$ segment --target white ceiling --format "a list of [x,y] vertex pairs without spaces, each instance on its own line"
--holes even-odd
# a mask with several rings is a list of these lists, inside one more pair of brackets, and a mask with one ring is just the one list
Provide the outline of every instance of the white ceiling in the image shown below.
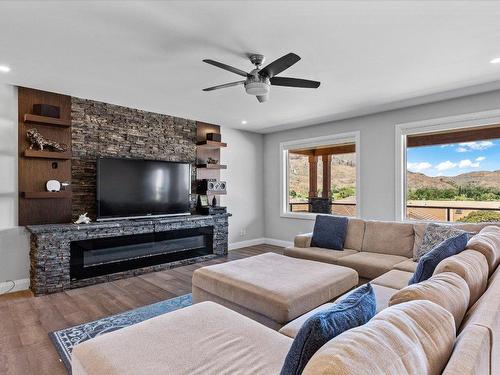
[[[11,67],[11,73],[0,75],[1,82],[43,89],[258,132],[294,127],[448,97],[459,96],[471,91],[457,89],[477,85],[472,91],[485,91],[500,87],[500,66],[488,63],[492,58],[500,56],[500,2],[478,1],[387,1],[383,2],[269,1],[240,2],[216,1],[123,2],[115,1],[1,1],[0,6],[0,63]],[[239,76],[203,63],[202,59],[211,58],[250,72],[252,66],[245,56],[249,51],[264,54],[269,62],[289,52],[296,52],[303,59],[280,75],[317,80],[323,82],[318,90],[272,87],[269,102],[260,104],[240,86],[209,92],[200,91],[205,87],[240,80]],[[443,97],[431,95],[448,91]]]

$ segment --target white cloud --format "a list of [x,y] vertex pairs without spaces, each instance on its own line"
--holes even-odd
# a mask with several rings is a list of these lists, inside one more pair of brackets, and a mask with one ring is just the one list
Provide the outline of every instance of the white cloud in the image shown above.
[[473,151],[484,150],[493,146],[495,144],[491,141],[475,141],[473,142],[467,142],[459,143],[459,147],[455,150],[458,152],[464,152]]
[[456,167],[457,165],[457,163],[454,163],[450,161],[446,161],[438,164],[435,168],[439,171],[443,171],[451,169]]
[[486,159],[486,157],[482,156],[478,157],[474,160],[477,162],[480,162]]
[[432,166],[430,163],[426,162],[419,162],[411,163],[413,162],[408,162],[407,165],[407,169],[413,172],[420,172],[427,169],[431,168]]
[[467,159],[460,161],[458,166],[460,167],[458,168],[475,168],[479,167],[479,162],[477,162],[473,163],[471,160]]

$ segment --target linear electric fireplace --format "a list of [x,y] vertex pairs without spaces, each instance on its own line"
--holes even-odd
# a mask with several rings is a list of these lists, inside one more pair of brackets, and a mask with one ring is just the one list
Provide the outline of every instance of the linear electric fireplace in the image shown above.
[[213,226],[173,230],[161,232],[135,234],[131,235],[73,241],[70,246],[70,280],[79,280],[99,276],[145,267],[213,254]]

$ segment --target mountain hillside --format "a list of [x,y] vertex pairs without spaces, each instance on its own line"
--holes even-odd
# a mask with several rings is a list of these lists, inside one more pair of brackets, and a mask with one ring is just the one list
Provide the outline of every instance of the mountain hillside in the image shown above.
[[[437,177],[431,177],[421,173],[408,172],[408,186],[410,190],[415,190],[421,188],[449,189],[469,185],[493,188],[500,190],[500,170],[494,171],[478,171],[460,174],[456,176],[450,177],[443,176]],[[351,154],[347,155],[340,155],[332,157],[332,185],[339,188],[346,187],[355,186],[355,174],[356,172],[354,155]],[[290,155],[290,189],[304,196],[308,196],[308,161],[307,157],[296,155]],[[321,189],[322,173],[321,163],[318,163],[318,188]]]

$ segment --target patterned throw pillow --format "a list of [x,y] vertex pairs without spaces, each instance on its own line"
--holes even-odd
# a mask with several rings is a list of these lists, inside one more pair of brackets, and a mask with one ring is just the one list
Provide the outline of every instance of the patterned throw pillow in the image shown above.
[[370,283],[368,283],[356,289],[339,302],[335,303],[329,309],[320,311],[308,318],[301,327],[294,340],[288,353],[280,375],[300,375],[307,363],[311,358],[324,344],[345,331],[365,324],[375,315],[376,309],[376,303],[374,291]]
[[426,226],[423,236],[422,241],[413,258],[414,262],[418,262],[422,256],[426,254],[440,243],[449,238],[455,237],[459,235],[467,232],[449,225],[431,223]]

